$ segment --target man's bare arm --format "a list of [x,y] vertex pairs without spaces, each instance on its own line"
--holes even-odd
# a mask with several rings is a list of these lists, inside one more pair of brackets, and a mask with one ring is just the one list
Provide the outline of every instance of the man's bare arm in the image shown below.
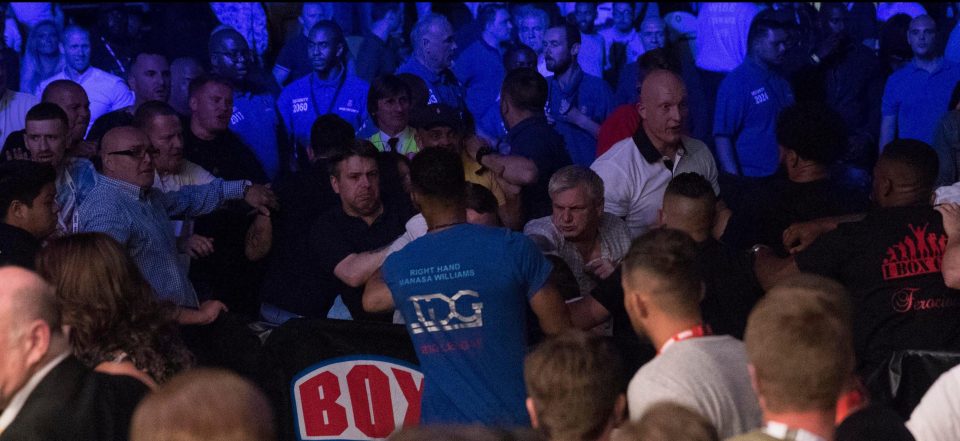
[[338,263],[334,270],[334,275],[344,283],[349,286],[355,288],[363,286],[382,265],[388,254],[389,247],[384,247],[377,250],[359,253],[354,253],[349,255]]

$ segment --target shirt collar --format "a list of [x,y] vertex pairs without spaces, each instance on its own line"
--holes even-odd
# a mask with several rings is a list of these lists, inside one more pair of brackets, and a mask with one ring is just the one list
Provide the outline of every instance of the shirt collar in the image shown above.
[[101,175],[101,182],[114,188],[123,194],[135,199],[142,200],[146,198],[150,189],[149,187],[145,189],[131,183],[109,177],[105,175]]
[[774,421],[768,421],[763,428],[762,431],[766,434],[772,437],[780,440],[795,441],[826,441],[825,439],[815,434],[805,430],[797,428],[791,428],[785,424]]
[[69,356],[72,354],[68,349],[50,361],[33,375],[28,381],[12,398],[10,402],[0,414],[0,433],[6,430],[15,419],[23,407],[32,392],[49,373],[53,369]]
[[930,76],[931,75],[938,73],[949,68],[947,60],[941,56],[939,60],[939,63],[936,69],[932,72],[927,71],[927,70],[922,68],[916,63],[916,59],[911,59],[909,65],[912,66],[914,72],[919,70],[920,71],[929,72]]
[[[399,139],[398,146],[406,143],[408,139],[412,138],[414,135],[414,129],[409,125],[400,132],[395,136]],[[385,131],[380,130],[379,135],[382,141],[385,143],[393,137],[389,135],[384,132]]]
[[[642,123],[633,136],[633,138],[638,150],[645,160],[650,164],[654,164],[666,158],[655,147],[645,132],[642,125]],[[677,156],[683,156],[685,151],[681,140],[681,145],[677,152]]]

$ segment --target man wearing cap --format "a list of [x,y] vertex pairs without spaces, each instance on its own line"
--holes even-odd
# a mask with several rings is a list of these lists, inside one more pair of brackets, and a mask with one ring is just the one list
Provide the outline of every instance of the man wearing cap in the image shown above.
[[522,187],[535,183],[538,175],[537,167],[533,161],[522,156],[498,154],[476,136],[469,136],[465,138],[463,124],[456,109],[443,104],[431,104],[414,114],[414,125],[417,129],[415,138],[421,149],[436,148],[444,148],[460,153],[464,168],[466,181],[480,185],[490,190],[498,200],[498,213],[505,226],[519,230],[523,224],[519,194]]

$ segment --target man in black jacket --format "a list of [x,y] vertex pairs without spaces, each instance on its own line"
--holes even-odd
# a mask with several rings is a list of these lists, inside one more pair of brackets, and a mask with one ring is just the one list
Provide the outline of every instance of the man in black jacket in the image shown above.
[[119,440],[127,438],[130,419],[137,404],[147,391],[145,386],[131,377],[109,375],[93,372],[72,356],[67,334],[63,331],[60,319],[60,308],[52,287],[34,273],[20,268],[0,268],[0,346],[0,416],[0,440],[41,439],[82,439]]

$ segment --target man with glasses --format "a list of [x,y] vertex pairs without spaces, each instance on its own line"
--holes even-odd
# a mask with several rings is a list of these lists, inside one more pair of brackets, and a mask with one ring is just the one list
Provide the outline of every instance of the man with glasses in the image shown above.
[[100,153],[102,165],[98,183],[80,206],[78,216],[81,231],[94,231],[109,234],[123,245],[153,288],[158,299],[172,302],[179,307],[178,320],[181,324],[204,324],[212,322],[226,307],[219,301],[199,302],[196,292],[178,262],[176,243],[168,223],[169,216],[179,215],[197,216],[211,212],[227,200],[242,199],[253,207],[277,207],[276,198],[268,188],[245,181],[225,181],[217,178],[209,184],[183,187],[180,191],[164,193],[152,189],[155,173],[151,155],[154,150],[147,135],[139,129],[124,126],[112,129],[104,135]]
[[229,127],[256,155],[259,162],[270,180],[274,180],[284,167],[280,150],[277,130],[279,119],[274,108],[275,96],[252,74],[257,67],[247,42],[241,34],[232,28],[226,28],[214,33],[210,38],[209,45],[210,63],[212,73],[228,78],[233,84],[233,104]]
[[72,25],[64,29],[60,48],[65,56],[66,64],[63,71],[42,82],[36,92],[36,96],[53,82],[58,80],[69,79],[79,84],[85,91],[89,99],[90,118],[88,123],[87,130],[91,127],[93,122],[102,115],[134,104],[134,95],[122,79],[90,65],[90,35],[87,30],[78,26]]
[[311,146],[310,137],[312,124],[320,115],[331,113],[338,115],[351,124],[355,130],[363,129],[367,121],[367,94],[369,85],[348,71],[346,64],[347,45],[342,30],[334,21],[322,20],[311,29],[308,39],[307,52],[314,72],[295,81],[283,89],[277,102],[277,110],[281,117],[286,134],[285,139],[295,147],[295,156],[305,161],[305,150]]

